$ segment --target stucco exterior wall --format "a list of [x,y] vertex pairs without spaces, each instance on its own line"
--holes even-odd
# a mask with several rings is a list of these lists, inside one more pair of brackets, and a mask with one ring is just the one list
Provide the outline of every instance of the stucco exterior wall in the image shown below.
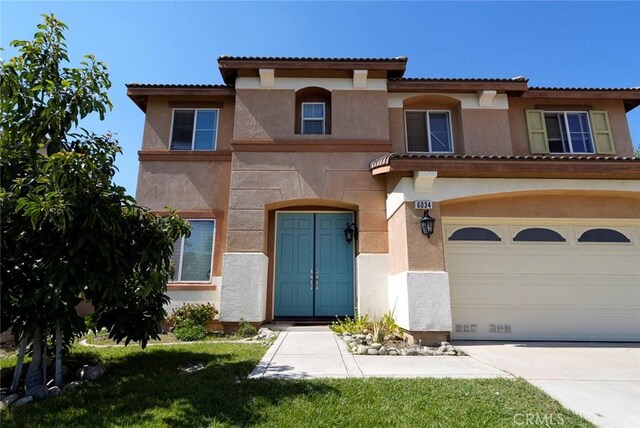
[[331,94],[331,134],[324,136],[295,134],[295,90],[237,89],[237,94],[234,140],[250,140],[325,139],[341,139],[388,140],[389,134],[387,115],[387,100],[386,93],[382,91],[333,90]]
[[592,110],[604,110],[608,111],[617,156],[633,156],[633,148],[624,106],[622,100],[576,99],[556,99],[516,98],[510,97],[509,102],[509,118],[514,155],[529,155],[530,151],[525,113],[525,109],[534,109],[541,105],[546,110],[550,110],[549,106],[558,106],[559,111],[568,110],[567,106],[576,106],[572,108],[585,111]]
[[332,95],[332,137],[339,139],[389,140],[387,97],[386,92],[380,91],[340,90],[333,90]]
[[446,217],[508,217],[531,218],[622,218],[637,219],[640,215],[640,192],[629,193],[624,196],[613,196],[606,192],[588,192],[565,191],[563,192],[545,192],[526,193],[515,195],[497,195],[493,197],[475,198],[471,200],[446,202],[441,203],[441,216]]
[[222,256],[226,250],[227,232],[227,211],[229,200],[230,173],[231,167],[230,162],[147,161],[140,163],[136,199],[139,204],[148,208],[153,211],[165,211],[168,207],[185,213],[185,217],[189,217],[189,212],[212,213],[206,217],[216,218],[213,275],[220,275],[222,266]]
[[464,154],[471,155],[497,155],[508,156],[513,154],[513,148],[511,142],[510,125],[508,111],[503,109],[461,109],[462,121],[462,126],[465,145],[464,150]]
[[286,201],[307,200],[306,205],[316,205],[320,201],[335,201],[355,210],[359,227],[358,252],[373,253],[386,253],[388,249],[385,210],[386,191],[384,178],[371,176],[368,166],[370,160],[382,154],[369,153],[243,153],[233,153],[229,210],[228,250],[236,252],[267,252],[266,219],[265,210],[268,206]]
[[216,150],[230,150],[232,137],[235,106],[235,102],[233,97],[180,97],[150,96],[148,101],[143,135],[142,150],[168,150],[170,139],[173,112],[173,108],[169,106],[169,101],[179,103],[184,103],[184,108],[188,108],[189,103],[223,103],[219,110],[217,144]]

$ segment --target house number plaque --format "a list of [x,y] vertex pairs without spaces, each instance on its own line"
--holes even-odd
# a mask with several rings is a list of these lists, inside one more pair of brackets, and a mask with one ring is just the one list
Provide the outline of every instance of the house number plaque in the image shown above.
[[416,200],[415,203],[415,209],[424,209],[422,210],[432,209],[432,201],[430,200]]

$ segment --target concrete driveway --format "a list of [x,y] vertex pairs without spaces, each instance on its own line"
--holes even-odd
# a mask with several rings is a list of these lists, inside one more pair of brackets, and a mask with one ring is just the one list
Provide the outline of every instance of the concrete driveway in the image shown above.
[[500,342],[455,342],[454,345],[475,359],[523,378],[540,388],[567,408],[579,414],[599,426],[608,427],[640,427],[640,343],[584,343],[538,342],[506,343]]

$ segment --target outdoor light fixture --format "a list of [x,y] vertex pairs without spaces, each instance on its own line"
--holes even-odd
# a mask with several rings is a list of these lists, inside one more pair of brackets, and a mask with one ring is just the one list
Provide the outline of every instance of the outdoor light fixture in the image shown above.
[[354,237],[357,238],[358,232],[357,228],[355,224],[356,223],[347,223],[345,228],[344,231],[346,241],[350,244],[353,241]]
[[420,220],[422,234],[425,235],[430,236],[433,232],[434,231],[435,219],[430,216],[429,217],[428,210],[426,210]]

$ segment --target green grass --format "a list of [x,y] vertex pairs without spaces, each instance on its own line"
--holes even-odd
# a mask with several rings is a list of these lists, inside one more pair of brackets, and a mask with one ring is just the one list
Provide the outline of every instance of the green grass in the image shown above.
[[[75,392],[3,413],[0,421],[2,427],[108,427],[119,426],[164,427],[243,426],[300,427],[323,426],[465,427],[515,426],[514,417],[517,413],[561,414],[565,427],[591,426],[588,422],[569,412],[536,388],[522,380],[493,379],[475,380],[435,379],[345,379],[301,381],[267,380],[252,381],[244,379],[265,351],[260,345],[202,343],[198,344],[140,348],[90,348],[76,347],[69,359],[76,362],[101,360],[107,365],[107,373],[96,381]],[[189,374],[178,371],[179,367],[194,363],[206,363],[205,370]]]
[[[97,345],[117,345],[115,341],[109,338],[107,330],[102,330],[96,334],[91,332],[85,335],[82,339],[86,339],[87,343]],[[227,341],[248,339],[246,337],[235,335],[210,334],[204,338],[203,341]],[[160,334],[160,340],[150,340],[148,344],[167,343],[171,343],[180,342],[173,333],[168,333],[164,334]],[[136,345],[136,342],[132,342],[131,345]]]

